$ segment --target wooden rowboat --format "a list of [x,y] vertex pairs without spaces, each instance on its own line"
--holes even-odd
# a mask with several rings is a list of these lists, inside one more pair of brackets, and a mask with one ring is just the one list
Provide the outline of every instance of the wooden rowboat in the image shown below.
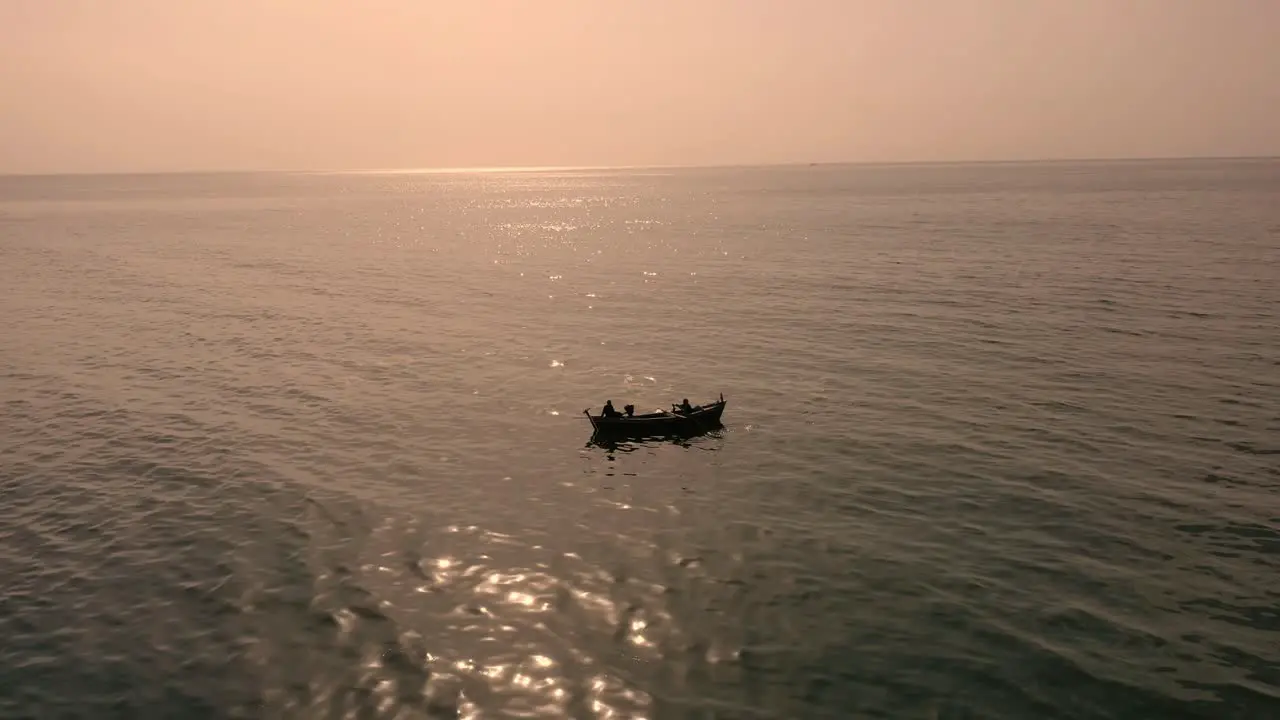
[[695,434],[719,427],[722,414],[727,403],[721,393],[719,400],[705,405],[695,406],[691,412],[664,411],[611,418],[591,414],[588,409],[583,412],[590,421],[595,433],[644,437],[649,436],[680,435]]

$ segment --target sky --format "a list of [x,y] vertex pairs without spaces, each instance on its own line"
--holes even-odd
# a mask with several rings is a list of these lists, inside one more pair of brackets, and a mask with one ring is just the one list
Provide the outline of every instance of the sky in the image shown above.
[[0,0],[0,173],[116,172],[746,164],[1280,155],[1280,0],[341,0]]

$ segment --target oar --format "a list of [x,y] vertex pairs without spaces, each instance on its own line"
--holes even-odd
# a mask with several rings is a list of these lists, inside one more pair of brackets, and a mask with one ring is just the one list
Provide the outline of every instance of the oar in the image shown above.
[[679,412],[673,410],[671,411],[666,411],[671,415],[684,421],[697,428],[698,424],[697,419]]

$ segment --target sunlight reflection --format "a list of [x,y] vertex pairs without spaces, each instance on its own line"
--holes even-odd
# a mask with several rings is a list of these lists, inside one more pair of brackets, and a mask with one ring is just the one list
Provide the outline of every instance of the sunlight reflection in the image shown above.
[[618,611],[616,605],[610,600],[600,595],[586,590],[572,589],[571,592],[574,597],[585,610],[598,612],[608,625],[616,625],[618,618]]
[[507,601],[515,604],[519,604],[528,607],[532,607],[535,603],[535,598],[531,595],[526,593],[515,591],[510,591],[506,597]]
[[[334,615],[336,625],[348,624],[356,637],[345,642],[362,642],[360,661],[373,663],[358,682],[370,696],[369,709],[380,708],[382,697],[395,699],[386,709],[389,717],[405,709],[404,692],[425,695],[429,716],[486,717],[497,711],[504,717],[555,718],[568,716],[634,718],[652,712],[650,696],[635,689],[636,680],[606,673],[613,662],[604,655],[618,652],[635,661],[659,663],[673,641],[685,642],[675,619],[661,607],[663,587],[629,575],[626,569],[598,565],[544,537],[500,533],[473,526],[449,526],[454,545],[383,567],[418,575],[395,587],[413,595],[397,597],[396,622],[422,622],[423,637],[403,641],[387,655],[387,645],[374,635],[382,627],[347,609]],[[608,647],[589,647],[560,641],[581,632],[601,635]],[[619,502],[613,508],[652,512],[646,503]],[[375,562],[366,566],[379,578],[384,576]],[[637,375],[634,380],[648,384],[652,378]],[[435,647],[436,655],[426,653],[428,643]],[[442,619],[445,632],[435,632]]]

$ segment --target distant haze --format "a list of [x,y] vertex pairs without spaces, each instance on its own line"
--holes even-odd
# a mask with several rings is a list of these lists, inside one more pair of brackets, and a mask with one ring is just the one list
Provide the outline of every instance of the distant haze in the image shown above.
[[1280,155],[1280,0],[365,0],[0,0],[0,173],[586,165],[683,165],[794,162]]

